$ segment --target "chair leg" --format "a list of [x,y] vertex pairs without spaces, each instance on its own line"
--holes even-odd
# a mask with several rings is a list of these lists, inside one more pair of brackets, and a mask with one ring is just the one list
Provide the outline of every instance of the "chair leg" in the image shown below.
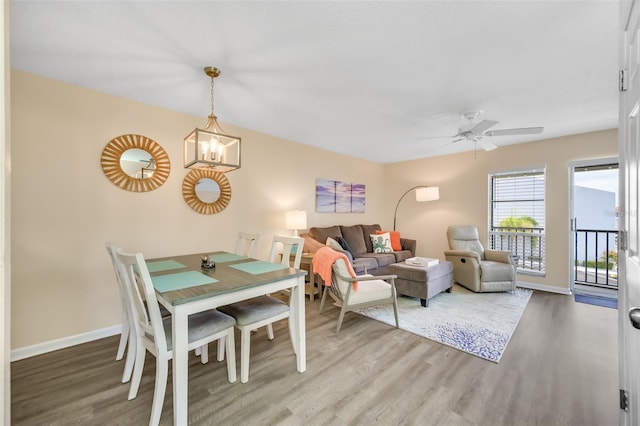
[[393,304],[394,313],[396,328],[399,328],[398,312],[397,305],[397,300],[394,299]]
[[251,330],[247,328],[243,328],[241,331],[241,383],[248,383],[249,369],[250,343],[251,334]]
[[223,361],[224,359],[225,351],[225,347],[226,337],[223,337],[218,340],[217,347],[217,361]]
[[272,324],[269,324],[266,326],[267,330],[268,339],[270,340],[274,340],[274,335],[273,328]]
[[127,352],[123,374],[122,379],[122,383],[130,382],[136,356],[136,345],[135,330],[131,329],[128,333],[128,343]]
[[325,285],[319,309],[319,313],[322,313],[328,290],[328,286]]
[[123,358],[129,335],[130,329],[126,314],[123,315],[121,335],[118,348],[116,358],[116,362]]
[[146,350],[142,344],[142,343],[137,342],[136,347],[137,351],[136,352],[135,361],[128,399],[129,400],[134,399],[137,395],[140,384],[145,360]]
[[232,327],[227,336],[222,338],[218,342],[218,346],[219,350],[222,346],[223,350],[225,346],[225,341],[228,340],[226,343],[227,369],[228,371],[228,379],[231,384],[237,381],[236,370],[235,342],[234,330]]
[[344,304],[341,308],[340,314],[339,314],[337,326],[337,330],[336,334],[339,334],[340,329],[343,321],[344,315],[346,311]]
[[194,352],[196,356],[200,356],[201,354],[201,347],[196,347],[194,351]]
[[168,359],[163,356],[156,356],[156,379],[153,399],[151,412],[150,425],[158,425],[160,420],[166,390],[168,373]]
[[204,344],[200,349],[201,355],[201,363],[204,364],[208,363],[208,344]]

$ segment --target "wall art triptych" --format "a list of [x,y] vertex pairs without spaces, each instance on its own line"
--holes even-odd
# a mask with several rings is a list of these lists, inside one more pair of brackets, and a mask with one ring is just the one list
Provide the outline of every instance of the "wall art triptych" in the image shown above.
[[365,213],[365,184],[355,184],[332,180],[316,178],[316,212],[321,213]]

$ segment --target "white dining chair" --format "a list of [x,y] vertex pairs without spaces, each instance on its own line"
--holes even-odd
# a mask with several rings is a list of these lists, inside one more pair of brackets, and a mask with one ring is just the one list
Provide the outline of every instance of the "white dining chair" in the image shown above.
[[239,232],[235,250],[235,254],[255,258],[257,250],[259,238],[260,235],[257,233],[251,233]]
[[[246,233],[241,231],[238,235],[235,250],[235,254],[247,257],[255,258],[260,234],[256,233]],[[223,338],[218,341],[217,360],[221,362],[224,358],[224,350],[225,342]]]
[[[245,233],[247,232],[239,232],[236,244],[235,253],[242,256],[254,258],[256,257],[257,248],[260,234],[256,233]],[[224,339],[218,340],[218,346],[217,357],[218,361],[222,361],[224,358],[224,347],[225,343]]]
[[[248,382],[249,372],[250,342],[251,332],[266,325],[269,340],[273,340],[274,336],[272,324],[277,321],[290,317],[290,304],[270,295],[265,295],[218,308],[221,311],[235,318],[237,327],[241,333],[241,369],[240,378],[242,383]],[[300,237],[294,237],[274,236],[272,243],[269,261],[299,269],[303,249],[304,239]],[[298,349],[295,345],[295,339],[292,339],[294,351],[297,355]],[[294,261],[290,263],[290,257],[294,254]],[[289,322],[289,331],[292,336],[291,324]]]
[[[119,295],[121,300],[122,320],[120,340],[116,356],[116,362],[123,359],[125,348],[127,352],[125,360],[125,365],[121,381],[126,384],[131,378],[132,373],[135,360],[135,329],[133,324],[132,315],[129,304],[126,289],[122,281],[116,262],[115,254],[118,248],[114,243],[106,242],[106,248],[111,260],[118,286]],[[204,365],[208,360],[207,344],[202,347],[196,349],[196,355],[201,357],[201,361]],[[167,309],[160,305],[161,317],[165,318],[171,315]],[[225,358],[223,353],[217,357],[220,362]]]
[[[168,363],[173,357],[171,318],[162,318],[150,275],[142,253],[129,254],[117,249],[115,258],[124,286],[127,291],[127,300],[130,306],[136,339],[136,349],[135,362],[128,399],[131,400],[137,396],[144,365],[146,350],[156,356],[156,379],[150,419],[150,425],[157,425],[160,419],[166,389],[168,373]],[[228,380],[232,383],[236,381],[236,371],[234,329],[235,319],[214,309],[191,315],[188,320],[188,351],[198,348],[224,337],[227,341],[226,350]],[[143,300],[147,301],[146,307]]]
[[135,357],[135,330],[132,323],[130,309],[127,296],[127,292],[116,263],[116,253],[118,247],[107,241],[106,248],[109,254],[115,275],[121,303],[122,317],[122,322],[120,339],[116,356],[116,361],[122,360],[126,348],[127,352],[125,361],[125,365],[122,377],[122,383],[128,382],[131,378]]

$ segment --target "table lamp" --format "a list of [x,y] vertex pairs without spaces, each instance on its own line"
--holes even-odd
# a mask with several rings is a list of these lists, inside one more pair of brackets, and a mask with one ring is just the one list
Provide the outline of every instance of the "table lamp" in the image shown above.
[[307,215],[306,211],[297,210],[294,210],[286,212],[285,225],[286,229],[293,230],[293,236],[299,236],[298,231],[307,228]]

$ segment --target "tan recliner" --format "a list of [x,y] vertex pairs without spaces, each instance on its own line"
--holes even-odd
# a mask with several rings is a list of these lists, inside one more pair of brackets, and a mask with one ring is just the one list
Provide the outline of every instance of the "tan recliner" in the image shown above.
[[447,230],[447,237],[450,250],[445,251],[445,258],[453,264],[454,281],[463,286],[475,292],[488,292],[511,291],[515,289],[516,277],[516,270],[510,251],[485,250],[480,242],[477,228],[473,226],[450,226]]

